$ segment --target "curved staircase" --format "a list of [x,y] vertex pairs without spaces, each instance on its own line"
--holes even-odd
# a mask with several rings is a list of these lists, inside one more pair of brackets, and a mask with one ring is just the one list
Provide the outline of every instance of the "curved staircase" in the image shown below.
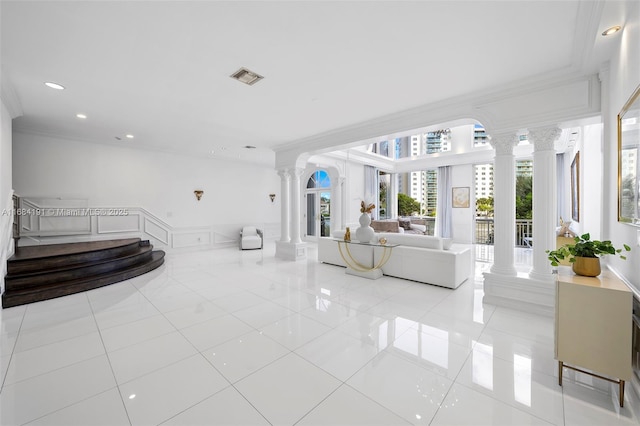
[[7,262],[7,274],[5,278],[5,290],[2,296],[2,307],[5,308],[50,299],[97,288],[138,276],[157,268],[163,264],[165,253],[159,250],[155,251],[148,241],[143,241],[139,238],[48,245],[19,247],[16,252]]

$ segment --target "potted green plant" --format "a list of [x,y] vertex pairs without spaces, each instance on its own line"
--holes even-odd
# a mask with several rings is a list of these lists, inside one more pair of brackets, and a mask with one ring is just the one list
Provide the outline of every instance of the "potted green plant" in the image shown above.
[[572,265],[573,270],[576,274],[586,276],[595,276],[599,275],[601,271],[600,264],[600,257],[606,255],[618,255],[621,259],[626,260],[626,257],[622,254],[623,250],[628,253],[631,249],[628,245],[624,244],[622,249],[618,249],[613,246],[612,242],[608,240],[604,241],[593,240],[589,239],[591,234],[587,233],[574,238],[575,244],[566,244],[555,250],[547,250],[548,258],[552,266],[558,266],[560,262],[566,258]]

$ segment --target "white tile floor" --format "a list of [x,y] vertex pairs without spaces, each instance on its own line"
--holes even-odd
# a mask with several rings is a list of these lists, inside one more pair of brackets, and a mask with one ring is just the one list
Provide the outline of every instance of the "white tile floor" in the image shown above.
[[[244,424],[248,425],[413,424],[442,425],[525,424],[592,425],[640,424],[640,399],[627,384],[624,409],[618,406],[617,385],[568,371],[563,388],[557,385],[557,368],[553,356],[553,320],[484,304],[481,275],[491,264],[477,261],[475,278],[454,291],[387,277],[374,281],[344,274],[343,268],[317,263],[313,247],[308,261],[290,262],[276,260],[273,242],[262,251],[223,249],[167,255],[166,265],[150,274],[86,293],[0,311],[0,425],[183,425]],[[526,251],[516,257],[526,261]],[[484,246],[477,253],[487,254]]]

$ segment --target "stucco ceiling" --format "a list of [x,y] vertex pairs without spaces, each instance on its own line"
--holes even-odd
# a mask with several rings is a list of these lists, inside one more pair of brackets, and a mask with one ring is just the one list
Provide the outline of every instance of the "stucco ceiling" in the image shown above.
[[[378,1],[372,2],[294,1],[206,1],[48,2],[4,1],[0,3],[3,94],[10,93],[21,114],[14,122],[14,129],[101,143],[188,152],[204,156],[240,157],[248,160],[273,161],[273,148],[318,134],[451,98],[536,78],[597,70],[598,53],[592,50],[602,13],[601,1],[534,1]],[[242,66],[264,75],[264,80],[250,87],[228,77]],[[44,81],[58,82],[67,88],[60,92],[45,87]],[[86,120],[76,118],[77,112],[87,114]],[[246,145],[257,146],[255,151],[240,148]],[[128,132],[136,137],[131,141],[123,137]]]

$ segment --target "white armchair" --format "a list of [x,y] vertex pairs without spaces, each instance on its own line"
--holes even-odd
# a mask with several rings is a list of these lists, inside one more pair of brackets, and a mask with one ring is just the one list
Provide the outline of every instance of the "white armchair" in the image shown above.
[[246,226],[242,228],[240,235],[240,250],[253,249],[263,249],[263,235],[262,231],[254,226]]

